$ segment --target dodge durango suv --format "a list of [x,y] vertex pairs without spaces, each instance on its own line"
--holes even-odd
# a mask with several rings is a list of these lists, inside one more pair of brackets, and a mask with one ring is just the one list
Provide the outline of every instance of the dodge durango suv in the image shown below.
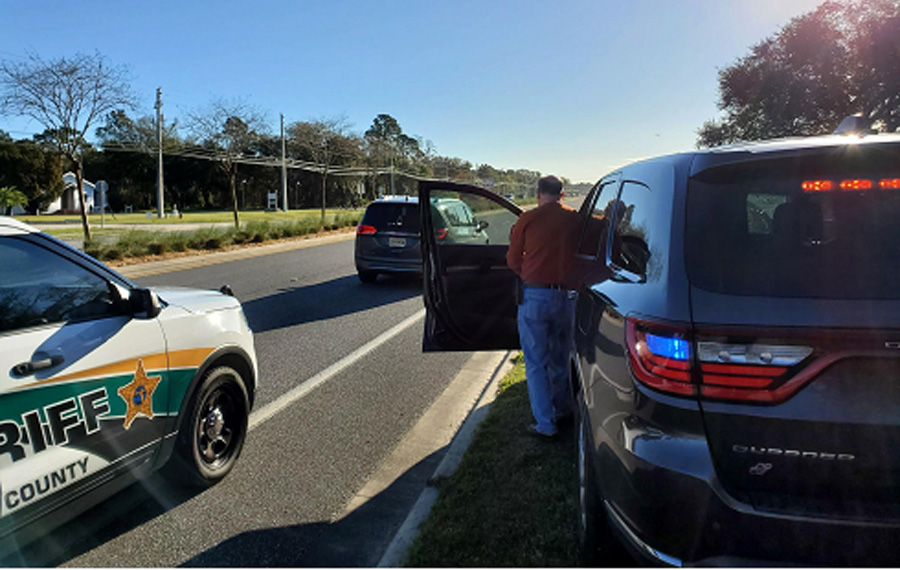
[[[607,529],[645,563],[676,565],[896,565],[900,551],[900,180],[900,134],[863,136],[830,136],[741,144],[655,158],[628,165],[602,178],[585,199],[571,285],[578,297],[570,378],[578,413],[580,540],[588,559],[603,545]],[[465,250],[433,239],[426,217],[423,222],[426,307],[424,350],[473,350],[517,347],[514,275],[504,266],[505,245],[493,243]],[[427,203],[434,191],[486,197],[515,216],[516,206],[484,190],[426,181],[420,185],[420,203]]]

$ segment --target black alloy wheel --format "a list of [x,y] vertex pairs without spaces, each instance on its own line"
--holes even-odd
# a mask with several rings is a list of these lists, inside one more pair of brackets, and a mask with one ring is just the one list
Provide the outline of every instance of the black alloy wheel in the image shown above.
[[171,460],[175,472],[182,476],[178,479],[193,486],[208,487],[218,482],[230,472],[240,454],[246,437],[249,420],[249,401],[244,381],[238,372],[226,365],[212,369],[207,373],[191,404],[189,414],[182,425],[176,449]]

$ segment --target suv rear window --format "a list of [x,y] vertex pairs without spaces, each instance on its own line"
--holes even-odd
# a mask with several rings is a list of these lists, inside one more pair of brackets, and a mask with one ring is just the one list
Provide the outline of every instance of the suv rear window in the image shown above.
[[419,225],[418,204],[413,202],[405,203],[397,203],[386,202],[371,204],[367,209],[362,220],[361,224],[374,226],[378,231],[400,231],[414,233],[419,232]]
[[689,183],[687,202],[686,258],[690,282],[703,289],[726,294],[785,297],[848,299],[900,299],[900,147],[893,145],[860,145],[799,157],[761,160],[714,168],[697,174]]

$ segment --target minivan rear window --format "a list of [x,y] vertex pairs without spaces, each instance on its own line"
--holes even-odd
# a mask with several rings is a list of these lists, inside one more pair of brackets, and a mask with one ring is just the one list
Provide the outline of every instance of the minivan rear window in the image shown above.
[[900,147],[893,145],[849,145],[797,157],[756,160],[712,168],[693,177],[688,185],[686,228],[686,261],[690,282],[701,289],[726,294],[780,297],[847,299],[900,299]]
[[398,231],[415,233],[419,231],[418,203],[387,203],[373,203],[367,209],[361,223],[375,227],[378,231]]

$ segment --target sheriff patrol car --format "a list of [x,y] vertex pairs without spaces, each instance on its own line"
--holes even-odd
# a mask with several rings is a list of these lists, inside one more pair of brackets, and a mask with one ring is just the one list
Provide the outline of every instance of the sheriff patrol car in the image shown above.
[[215,483],[230,471],[243,448],[257,380],[257,365],[252,334],[238,300],[220,291],[140,288],[96,260],[17,220],[0,216],[0,551],[6,554],[160,467],[177,481],[203,487]]

